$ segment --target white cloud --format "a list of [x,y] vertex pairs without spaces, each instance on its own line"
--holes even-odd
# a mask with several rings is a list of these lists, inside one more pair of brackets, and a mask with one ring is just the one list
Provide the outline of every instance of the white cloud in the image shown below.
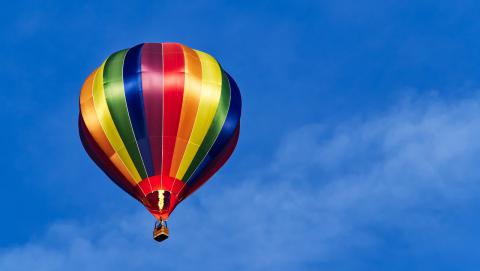
[[[434,249],[418,241],[429,236],[436,239],[444,234],[449,226],[444,223],[443,216],[453,208],[463,208],[470,202],[478,199],[480,171],[476,165],[480,151],[480,100],[476,97],[450,102],[431,100],[405,103],[379,117],[341,123],[334,127],[325,127],[320,124],[308,125],[286,135],[272,161],[264,170],[252,169],[257,175],[232,185],[215,188],[216,193],[201,193],[185,202],[175,213],[171,224],[172,238],[160,245],[150,239],[151,219],[145,212],[117,217],[108,217],[103,221],[78,222],[72,221],[53,224],[44,236],[25,244],[0,250],[0,270],[136,270],[149,268],[218,270],[273,270],[299,268],[306,270],[315,264],[347,260],[353,262],[354,254],[360,251],[374,252],[382,247],[383,240],[378,230],[394,231],[402,241],[415,245],[416,250]],[[436,242],[438,249],[455,249],[440,242],[449,242],[447,238]],[[450,234],[455,236],[455,231],[449,228]]]

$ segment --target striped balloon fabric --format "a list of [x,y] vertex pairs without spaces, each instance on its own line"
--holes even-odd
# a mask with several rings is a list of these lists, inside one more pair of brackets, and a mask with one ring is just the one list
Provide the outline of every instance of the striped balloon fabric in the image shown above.
[[80,102],[79,130],[83,145],[89,155],[102,170],[120,187],[143,204],[158,219],[166,220],[177,204],[191,194],[203,184],[223,165],[233,152],[239,136],[241,105],[240,92],[234,80],[226,73],[212,56],[177,43],[144,43],[131,48],[119,51],[113,54],[86,79],[81,92]]

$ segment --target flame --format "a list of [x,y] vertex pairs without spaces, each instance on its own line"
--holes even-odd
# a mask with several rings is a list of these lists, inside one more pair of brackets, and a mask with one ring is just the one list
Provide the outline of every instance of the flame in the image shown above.
[[163,210],[163,208],[165,204],[165,198],[164,194],[165,190],[158,190],[158,204],[159,210]]

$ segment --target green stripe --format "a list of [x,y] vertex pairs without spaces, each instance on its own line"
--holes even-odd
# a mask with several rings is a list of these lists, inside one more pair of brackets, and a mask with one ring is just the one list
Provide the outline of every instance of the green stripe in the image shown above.
[[219,134],[224,123],[227,115],[230,104],[230,100],[231,92],[227,77],[222,69],[222,78],[221,95],[219,105],[215,114],[214,118],[204,139],[183,178],[184,181],[188,180],[195,170],[199,165],[207,154],[211,148]]
[[112,118],[123,142],[137,170],[142,178],[146,178],[147,176],[132,128],[126,103],[123,78],[123,66],[124,60],[127,50],[122,50],[111,55],[106,61],[103,75],[105,96]]

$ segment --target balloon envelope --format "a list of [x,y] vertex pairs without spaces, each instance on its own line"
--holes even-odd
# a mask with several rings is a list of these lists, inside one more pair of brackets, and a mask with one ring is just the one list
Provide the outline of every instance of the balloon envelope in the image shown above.
[[238,140],[241,108],[241,99],[239,90],[233,78],[223,70],[219,64],[212,56],[177,43],[145,43],[112,54],[85,80],[80,96],[79,132],[84,148],[95,163],[121,188],[143,204],[156,218],[166,220],[178,203],[190,195],[210,178],[225,163],[232,153]]

